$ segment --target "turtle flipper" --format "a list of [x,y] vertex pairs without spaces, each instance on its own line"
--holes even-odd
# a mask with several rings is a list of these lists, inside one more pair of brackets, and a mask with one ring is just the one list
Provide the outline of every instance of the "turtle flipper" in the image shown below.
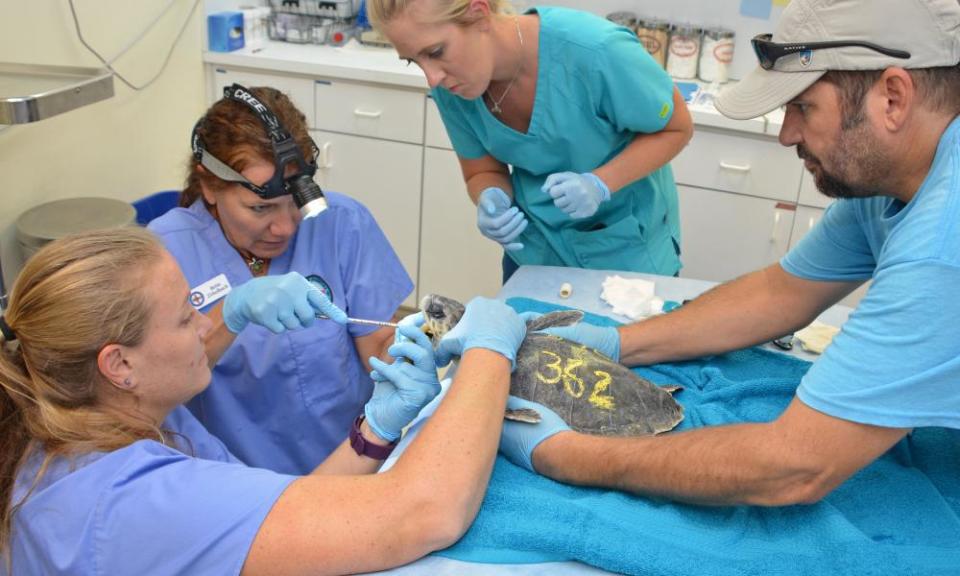
[[542,418],[539,412],[533,409],[527,408],[522,408],[518,409],[505,409],[504,419],[508,420],[532,424],[536,424],[540,422]]
[[526,329],[528,333],[543,330],[547,328],[567,326],[575,324],[583,319],[583,312],[579,310],[559,310],[539,316],[528,321]]

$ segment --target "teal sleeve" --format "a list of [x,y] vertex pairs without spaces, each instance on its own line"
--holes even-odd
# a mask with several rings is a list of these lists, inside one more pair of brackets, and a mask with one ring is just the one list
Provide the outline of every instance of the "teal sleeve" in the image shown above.
[[597,114],[606,118],[621,131],[644,133],[654,133],[663,129],[672,117],[674,84],[671,78],[647,52],[634,34],[625,29],[618,28],[605,39],[601,56],[602,62],[594,67],[595,81],[600,88]]
[[459,156],[466,159],[473,159],[480,158],[489,154],[477,136],[467,117],[475,106],[473,102],[463,100],[440,88],[434,88],[431,93],[454,149]]

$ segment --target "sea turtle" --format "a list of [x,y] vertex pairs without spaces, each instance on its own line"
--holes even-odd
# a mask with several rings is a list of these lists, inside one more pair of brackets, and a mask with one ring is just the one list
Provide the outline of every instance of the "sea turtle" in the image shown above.
[[[634,436],[656,434],[673,429],[683,418],[683,407],[671,396],[680,386],[657,386],[598,351],[570,340],[538,331],[546,328],[571,325],[581,320],[584,314],[574,309],[548,313],[528,321],[526,336],[517,354],[516,369],[512,375],[510,391],[512,395],[537,402],[551,408],[573,429],[585,433],[612,436]],[[434,345],[459,321],[464,311],[464,305],[447,297],[430,294],[422,299],[421,306],[425,319],[424,328]],[[508,411],[505,418],[534,423],[541,419],[535,410]]]

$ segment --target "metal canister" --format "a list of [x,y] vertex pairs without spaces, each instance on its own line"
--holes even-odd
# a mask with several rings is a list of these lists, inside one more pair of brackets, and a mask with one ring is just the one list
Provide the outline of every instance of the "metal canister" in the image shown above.
[[665,66],[670,29],[670,23],[660,20],[650,20],[640,19],[637,23],[636,34],[647,51],[661,66]]
[[691,79],[696,78],[701,45],[701,36],[702,30],[698,27],[688,24],[676,24],[671,31],[668,47],[666,68],[671,77],[682,79]]
[[606,18],[610,21],[633,30],[635,29],[637,22],[637,17],[636,13],[629,11],[618,11],[607,14]]
[[699,65],[699,76],[702,81],[725,83],[729,78],[729,71],[733,58],[735,33],[731,30],[720,28],[712,28],[703,30],[703,35]]

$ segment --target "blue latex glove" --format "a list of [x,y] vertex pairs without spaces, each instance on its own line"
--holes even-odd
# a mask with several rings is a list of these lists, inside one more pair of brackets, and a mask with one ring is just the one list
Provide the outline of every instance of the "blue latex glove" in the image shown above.
[[437,366],[445,366],[455,357],[461,356],[470,348],[485,348],[499,353],[511,361],[511,371],[515,366],[516,352],[519,348],[526,334],[526,325],[514,310],[501,301],[487,298],[477,297],[467,303],[463,317],[441,340],[436,349],[436,358]]
[[438,378],[432,345],[428,337],[420,328],[424,321],[422,312],[404,318],[397,330],[403,334],[403,339],[388,349],[389,354],[395,358],[394,363],[388,364],[372,356],[369,360],[372,367],[371,376],[375,383],[374,391],[364,410],[367,423],[377,436],[388,442],[395,442],[400,436],[402,431],[441,390]]
[[595,349],[619,363],[620,356],[620,333],[615,327],[605,326],[598,326],[584,322],[579,322],[571,326],[548,328],[541,332],[562,337]]
[[530,471],[535,472],[532,462],[532,454],[537,445],[548,438],[560,432],[570,430],[569,426],[554,412],[543,405],[516,397],[510,396],[507,403],[507,409],[531,408],[539,412],[541,416],[541,422],[534,424],[505,420],[500,440],[499,450],[509,461]]
[[341,324],[346,324],[347,315],[330,301],[324,293],[296,271],[280,276],[268,276],[255,278],[233,289],[225,298],[222,313],[225,324],[232,333],[239,333],[251,322],[261,325],[276,333],[309,326],[315,321],[318,312]]
[[549,175],[541,188],[543,192],[549,194],[553,199],[556,206],[574,219],[586,218],[595,214],[601,203],[609,201],[611,194],[606,184],[594,174],[589,172],[581,174],[570,172],[562,172]]
[[523,243],[513,241],[524,231],[528,224],[524,214],[518,207],[512,205],[512,201],[502,189],[495,187],[490,187],[483,190],[479,196],[477,209],[477,226],[484,236],[501,244],[505,250],[512,251],[523,249]]

